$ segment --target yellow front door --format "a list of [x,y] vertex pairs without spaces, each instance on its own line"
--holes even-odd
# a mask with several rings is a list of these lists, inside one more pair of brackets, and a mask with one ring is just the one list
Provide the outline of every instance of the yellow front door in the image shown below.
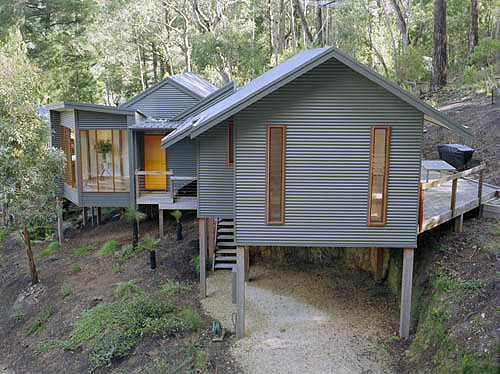
[[[166,151],[161,149],[161,140],[164,135],[144,135],[144,161],[145,171],[167,171],[166,155]],[[167,175],[145,175],[145,190],[167,190]]]

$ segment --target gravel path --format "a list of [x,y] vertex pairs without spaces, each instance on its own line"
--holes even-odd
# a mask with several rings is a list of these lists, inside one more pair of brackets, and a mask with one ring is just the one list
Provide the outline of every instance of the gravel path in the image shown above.
[[[381,345],[397,328],[398,311],[394,299],[386,288],[375,286],[373,280],[365,273],[347,269],[340,265],[334,268],[315,267],[304,270],[296,267],[269,265],[258,265],[250,267],[250,280],[246,288],[246,337],[233,345],[232,352],[246,374],[269,373],[359,374],[364,373],[393,373],[391,360]],[[231,313],[235,309],[231,302],[231,272],[219,271],[209,277],[207,283],[208,296],[202,303],[204,310],[215,319],[221,321],[222,325],[232,330]]]

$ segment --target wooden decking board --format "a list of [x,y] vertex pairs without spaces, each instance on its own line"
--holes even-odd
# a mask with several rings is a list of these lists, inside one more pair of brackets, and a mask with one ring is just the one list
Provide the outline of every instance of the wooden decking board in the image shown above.
[[[479,206],[478,193],[478,182],[470,179],[458,179],[457,187],[455,211],[452,217],[451,206],[452,182],[444,183],[438,186],[432,187],[424,191],[424,200],[423,221],[421,233],[452,219]],[[483,184],[483,190],[481,204],[491,199],[500,188],[491,185]]]

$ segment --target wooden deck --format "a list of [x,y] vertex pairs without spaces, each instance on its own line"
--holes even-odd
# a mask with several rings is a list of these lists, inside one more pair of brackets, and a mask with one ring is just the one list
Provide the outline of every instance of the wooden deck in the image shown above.
[[[454,209],[452,213],[452,199],[453,181],[448,181],[438,185],[429,187],[423,191],[423,212],[422,223],[418,233],[426,231],[448,221],[480,206],[478,195],[479,181],[468,178],[458,178],[456,184],[456,193]],[[482,183],[481,204],[493,198],[498,191],[500,191],[500,187],[490,185]],[[439,172],[431,175],[431,181],[440,178]],[[426,183],[426,175],[422,175],[422,182]]]

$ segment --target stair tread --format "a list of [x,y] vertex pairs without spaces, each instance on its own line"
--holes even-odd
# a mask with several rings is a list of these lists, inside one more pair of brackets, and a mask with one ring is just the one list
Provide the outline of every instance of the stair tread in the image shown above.
[[231,261],[235,262],[236,260],[236,256],[216,256],[216,263],[218,263],[220,261]]
[[217,246],[222,246],[226,247],[230,246],[232,247],[236,247],[236,243],[232,241],[230,242],[219,242],[218,241]]
[[214,252],[217,254],[232,254],[236,255],[236,249],[218,249]]
[[230,233],[228,232],[234,233],[234,228],[220,228],[219,227],[218,232],[223,233]]
[[235,264],[229,263],[216,263],[214,267],[216,269],[232,269],[234,265]]
[[232,222],[220,222],[219,221],[218,226],[234,226],[234,223]]
[[218,234],[217,239],[234,239],[234,235],[219,235]]

